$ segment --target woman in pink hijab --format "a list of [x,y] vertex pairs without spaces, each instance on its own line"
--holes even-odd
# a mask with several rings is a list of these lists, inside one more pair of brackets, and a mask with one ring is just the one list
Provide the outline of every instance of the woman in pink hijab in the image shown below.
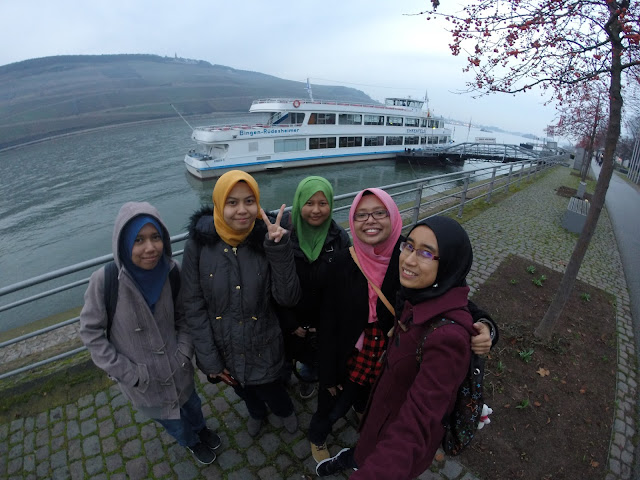
[[[349,220],[354,247],[336,256],[325,292],[326,309],[323,328],[319,333],[319,383],[318,408],[311,420],[308,434],[314,459],[319,462],[330,457],[326,442],[334,423],[353,407],[358,417],[363,412],[372,387],[380,372],[387,339],[394,320],[393,308],[400,285],[399,276],[399,245],[402,240],[402,219],[397,206],[389,194],[377,188],[369,188],[362,191],[355,197],[350,210]],[[476,353],[487,353],[491,345],[490,331],[498,333],[490,322],[490,328],[485,325],[475,327],[481,334],[474,337],[473,348]],[[487,315],[470,304],[474,321]]]

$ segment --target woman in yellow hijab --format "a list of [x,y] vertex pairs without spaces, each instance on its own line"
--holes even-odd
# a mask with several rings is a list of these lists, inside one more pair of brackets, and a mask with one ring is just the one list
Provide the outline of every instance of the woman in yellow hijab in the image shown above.
[[270,409],[290,433],[297,431],[297,421],[291,400],[279,376],[284,359],[282,332],[272,304],[291,307],[299,301],[300,291],[289,234],[280,224],[285,205],[282,205],[276,218],[270,217],[259,207],[260,193],[256,180],[245,172],[235,170],[224,174],[217,180],[213,193],[213,208],[205,207],[192,216],[189,228],[189,238],[185,246],[182,273],[183,290],[186,317],[192,332],[198,368],[213,382],[222,381],[232,386],[237,394],[245,401],[249,415],[247,424],[249,435],[256,436]]

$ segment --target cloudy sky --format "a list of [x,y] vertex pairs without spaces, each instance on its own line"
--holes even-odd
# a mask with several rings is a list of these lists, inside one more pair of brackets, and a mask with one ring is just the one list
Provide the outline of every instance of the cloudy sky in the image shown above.
[[379,101],[388,96],[411,96],[422,99],[427,91],[430,109],[437,114],[465,121],[543,136],[545,127],[555,121],[554,106],[543,106],[544,99],[536,94],[494,95],[480,99],[458,94],[472,77],[461,72],[465,58],[453,57],[449,51],[450,37],[443,25],[414,14],[429,8],[430,0],[327,0],[312,2],[301,0],[291,2],[255,0],[224,2],[212,0],[59,0],[0,0],[0,65],[46,56],[73,54],[145,53],[198,59],[239,69],[256,71],[291,80],[304,81],[308,76],[312,84],[338,84],[358,88]]

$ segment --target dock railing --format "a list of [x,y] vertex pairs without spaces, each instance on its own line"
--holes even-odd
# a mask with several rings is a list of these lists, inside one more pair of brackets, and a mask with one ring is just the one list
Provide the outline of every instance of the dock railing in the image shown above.
[[[548,168],[568,162],[568,154],[502,164],[412,180],[378,187],[388,192],[397,204],[402,215],[404,229],[408,229],[421,219],[438,214],[443,214],[456,211],[457,217],[462,217],[466,204],[482,200],[489,204],[496,192],[509,190],[514,184],[519,186],[524,179],[529,180]],[[0,288],[0,301],[10,294],[25,292],[25,296],[0,306],[1,313],[46,297],[54,296],[71,289],[88,284],[89,278],[71,281],[62,285],[46,288],[35,294],[28,294],[27,289],[105,264],[113,259],[112,253],[79,263]],[[55,340],[54,332],[64,328],[72,328],[71,337],[77,337],[79,315],[60,322],[5,341],[0,343],[0,363],[5,365],[15,363],[16,357],[24,357],[15,346],[49,335]],[[47,352],[53,343],[44,341],[28,351],[32,353],[39,348],[44,352],[44,359],[0,373],[1,380],[78,354],[87,349],[82,346],[48,356]],[[358,192],[352,192],[334,197],[334,219],[348,230],[348,214],[351,202]],[[172,244],[184,242],[189,234],[184,233],[170,237]],[[183,250],[173,250],[174,257],[182,255]],[[79,305],[67,305],[69,310]]]

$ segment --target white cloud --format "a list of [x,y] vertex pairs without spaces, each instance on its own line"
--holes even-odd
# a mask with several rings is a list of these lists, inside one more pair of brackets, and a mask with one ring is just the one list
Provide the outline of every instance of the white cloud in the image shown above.
[[0,5],[0,43],[11,48],[0,49],[0,64],[53,55],[80,54],[145,53],[192,58],[301,81],[310,76],[314,83],[336,83],[359,88],[376,99],[408,94],[421,99],[428,90],[431,106],[437,114],[462,119],[473,118],[474,122],[541,135],[554,116],[553,107],[541,107],[542,100],[534,94],[512,97],[496,95],[480,100],[450,93],[463,89],[472,76],[462,73],[464,58],[452,57],[449,50],[450,35],[444,31],[442,24],[411,15],[429,8],[429,0],[380,1],[348,0],[326,0],[322,2],[268,2],[253,0],[238,2],[217,2],[209,0],[186,0],[179,2],[164,0],[97,0],[90,2],[75,0],[50,1],[40,0],[1,0]]

